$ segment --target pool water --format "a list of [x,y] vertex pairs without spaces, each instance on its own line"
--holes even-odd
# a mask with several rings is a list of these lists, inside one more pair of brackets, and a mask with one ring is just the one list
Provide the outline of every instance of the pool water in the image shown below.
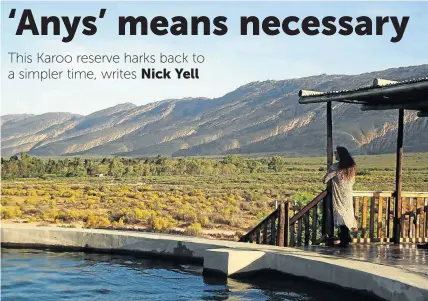
[[[48,250],[16,249],[3,248],[1,258],[1,300],[11,300],[15,301],[26,300],[173,300],[300,300],[320,301],[347,300],[361,300],[361,296],[355,293],[294,278],[276,276],[270,279],[265,276],[252,277],[243,281],[230,279],[226,281],[215,278],[202,278],[202,266],[187,264],[180,264],[164,260],[156,260],[124,255],[100,254],[77,252],[53,252]],[[365,301],[370,300],[364,296]]]

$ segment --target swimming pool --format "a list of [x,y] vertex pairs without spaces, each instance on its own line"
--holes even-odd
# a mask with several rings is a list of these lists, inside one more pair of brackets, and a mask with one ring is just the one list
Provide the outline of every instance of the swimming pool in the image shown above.
[[283,277],[267,277],[263,275],[244,280],[221,280],[217,278],[202,277],[202,267],[197,265],[175,263],[171,261],[149,259],[125,255],[100,254],[77,252],[53,252],[48,250],[18,249],[2,248],[1,262],[2,266],[1,284],[2,300],[11,300],[15,301],[26,300],[58,300],[62,299],[71,300],[276,300],[306,300],[310,301],[333,300],[361,300],[361,296],[352,292],[315,283],[309,283],[299,279]]

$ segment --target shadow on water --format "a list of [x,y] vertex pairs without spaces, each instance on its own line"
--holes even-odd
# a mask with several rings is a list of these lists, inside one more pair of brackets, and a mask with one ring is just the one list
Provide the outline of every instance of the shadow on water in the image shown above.
[[364,299],[368,301],[373,299],[339,288],[284,275],[279,273],[265,272],[250,275],[237,279],[202,276],[202,269],[200,265],[180,263],[163,259],[143,258],[139,256],[129,255],[102,254],[78,252],[61,252],[49,250],[19,249],[8,249],[2,249],[2,273],[1,278],[2,300],[56,300],[60,299],[79,300],[270,300],[275,301],[280,300],[321,301],[348,300],[353,301]]

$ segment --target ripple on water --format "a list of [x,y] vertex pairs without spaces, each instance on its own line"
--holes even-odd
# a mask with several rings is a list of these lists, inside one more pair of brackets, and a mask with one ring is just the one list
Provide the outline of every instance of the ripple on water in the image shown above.
[[79,252],[54,252],[37,250],[15,249],[2,249],[2,269],[1,280],[2,300],[11,301],[42,300],[46,301],[67,300],[167,300],[297,300],[301,301],[344,300],[356,301],[361,299],[349,292],[345,293],[296,280],[274,278],[268,281],[263,276],[252,283],[234,280],[230,280],[226,283],[221,281],[202,278],[202,268],[196,265],[180,264],[158,260],[151,260],[131,257],[106,254],[90,254]]

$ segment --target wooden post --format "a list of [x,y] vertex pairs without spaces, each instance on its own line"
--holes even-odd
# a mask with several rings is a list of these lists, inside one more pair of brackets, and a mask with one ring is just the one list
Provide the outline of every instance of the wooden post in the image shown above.
[[256,244],[260,244],[262,243],[261,238],[261,228],[259,227],[256,231]]
[[369,228],[369,236],[370,240],[373,240],[374,238],[375,230],[374,232],[375,222],[375,205],[377,197],[374,195],[370,200],[370,209]]
[[378,205],[378,209],[377,228],[377,238],[382,239],[384,238],[383,224],[383,205],[384,199],[381,197],[379,197],[378,201],[379,201]]
[[[327,185],[327,189],[328,193],[327,197],[323,200],[323,234],[326,234],[331,242],[332,242],[334,231],[333,215],[332,200],[332,185],[331,180]],[[332,122],[332,106],[331,102],[327,102],[327,110],[326,114],[327,120],[326,119],[327,125],[327,170],[333,163],[333,145]]]
[[276,208],[276,212],[275,215],[271,218],[270,223],[271,221],[271,237],[270,244],[272,245],[276,245],[276,222],[278,215],[278,211]]
[[401,203],[402,181],[402,170],[403,148],[404,124],[404,109],[399,109],[398,131],[397,138],[396,166],[396,185],[395,190],[394,227],[394,244],[400,244],[401,222],[401,210],[402,208]]
[[329,168],[333,163],[333,144],[332,125],[332,106],[331,102],[327,102],[327,110],[326,114],[327,122],[327,168]]
[[268,244],[268,234],[269,220],[266,220],[263,225],[263,229],[262,244]]
[[312,244],[316,244],[315,243],[317,239],[317,217],[318,211],[317,213],[318,207],[316,206],[311,210],[313,211],[312,218]]
[[289,231],[290,227],[289,222],[289,202],[287,201],[285,202],[285,206],[284,213],[285,211],[284,228],[284,247],[288,247],[289,245]]
[[285,205],[286,204],[282,203],[280,205],[280,211],[278,229],[279,229],[278,234],[278,246],[283,247],[284,247],[284,243],[285,225]]
[[309,230],[310,226],[310,219],[309,212],[305,214],[304,218],[305,226],[305,239],[304,243],[306,247],[307,246],[309,245],[310,238],[310,234]]
[[390,235],[390,220],[391,202],[391,197],[388,197],[387,200],[387,204],[385,216],[386,216],[386,238],[388,238],[388,240],[391,236]]

